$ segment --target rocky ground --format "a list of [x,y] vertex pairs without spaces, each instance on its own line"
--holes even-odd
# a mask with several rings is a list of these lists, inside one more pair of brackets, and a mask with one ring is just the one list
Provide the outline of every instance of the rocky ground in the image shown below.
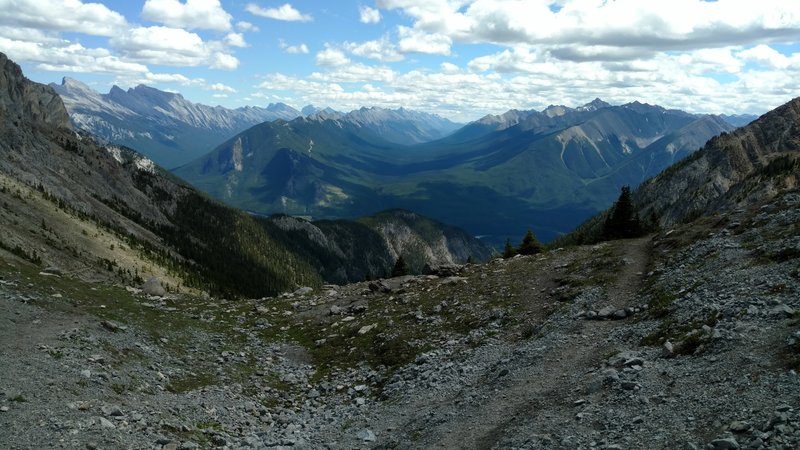
[[0,436],[3,448],[132,448],[155,449],[228,448],[351,448],[778,449],[800,449],[800,229],[800,194],[793,192],[766,206],[705,219],[642,239],[560,250],[444,271],[438,274],[297,291],[277,298],[236,301],[222,299],[151,296],[130,287],[83,283],[57,270],[44,272],[6,254],[0,264]]

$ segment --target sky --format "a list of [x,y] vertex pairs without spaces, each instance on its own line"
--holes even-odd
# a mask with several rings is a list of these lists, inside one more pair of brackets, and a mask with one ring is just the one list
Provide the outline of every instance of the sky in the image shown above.
[[577,107],[598,97],[615,105],[636,101],[700,113],[761,114],[800,95],[800,0],[289,0],[85,0],[0,0],[0,51],[21,65],[27,77],[42,83],[60,82],[63,76],[75,78],[104,93],[115,84],[125,89],[142,84],[181,94],[190,101],[233,108],[283,102],[299,109],[307,104],[347,111],[364,106],[416,109],[464,122],[513,109],[541,109],[552,104]]

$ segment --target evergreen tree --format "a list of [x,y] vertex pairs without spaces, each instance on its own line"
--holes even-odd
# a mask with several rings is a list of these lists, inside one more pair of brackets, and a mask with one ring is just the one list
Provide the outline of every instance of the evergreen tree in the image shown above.
[[410,271],[408,264],[405,261],[402,255],[400,255],[397,260],[393,268],[391,273],[391,277],[396,277],[401,276],[408,275]]
[[611,212],[603,225],[602,237],[607,240],[612,239],[620,239],[638,237],[644,234],[644,230],[636,209],[633,203],[629,186],[622,186],[619,198],[615,203]]
[[510,239],[507,239],[506,243],[505,244],[503,254],[503,258],[509,258],[515,256],[517,253],[516,249],[511,245]]
[[524,255],[529,255],[536,254],[542,252],[543,248],[536,238],[533,232],[529,229],[523,239],[518,249],[518,253]]

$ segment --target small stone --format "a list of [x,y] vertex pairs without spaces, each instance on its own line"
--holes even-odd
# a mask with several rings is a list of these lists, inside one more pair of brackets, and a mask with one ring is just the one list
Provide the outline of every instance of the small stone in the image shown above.
[[80,373],[82,377],[87,378],[91,378],[91,374],[92,376],[91,370],[87,369],[85,369],[80,372]]
[[626,360],[623,364],[623,366],[627,367],[640,366],[644,366],[644,361],[642,358],[638,357],[634,357]]
[[633,418],[632,423],[635,424],[639,424],[644,422],[644,418],[641,416],[637,416]]
[[191,441],[186,441],[180,444],[179,450],[197,450],[200,446],[196,443]]
[[598,311],[597,313],[597,317],[601,319],[606,319],[613,315],[616,310],[617,309],[612,306],[606,306]]
[[306,295],[312,292],[313,292],[313,288],[305,286],[298,289],[293,293],[296,295],[301,296]]
[[42,273],[50,275],[54,275],[59,276],[63,275],[63,270],[55,266],[49,266],[42,271]]
[[363,429],[356,434],[356,437],[361,440],[367,442],[372,442],[376,441],[376,435],[371,430],[367,429]]
[[341,314],[342,311],[340,307],[336,305],[334,305],[330,307],[330,314],[333,315],[337,315]]
[[732,437],[717,439],[711,442],[711,448],[714,450],[728,450],[739,449],[740,447],[736,439]]
[[507,368],[503,368],[499,373],[498,375],[499,377],[503,377],[507,375],[508,375],[509,371]]
[[624,319],[628,316],[627,312],[623,309],[617,309],[619,310],[615,310],[612,316],[613,320],[620,320]]
[[113,429],[117,427],[112,423],[112,422],[107,419],[103,417],[99,417],[98,419],[97,417],[97,422],[102,428]]
[[117,332],[121,329],[120,325],[112,321],[102,321],[101,324],[102,327],[112,332]]
[[573,406],[580,406],[586,403],[586,400],[584,399],[579,399],[573,402]]
[[119,417],[124,415],[121,410],[118,406],[110,405],[112,406],[105,406],[101,407],[101,409],[102,413],[106,416],[115,417]]
[[771,314],[776,315],[780,315],[788,317],[792,317],[795,312],[793,308],[785,304],[781,304],[776,306],[771,310]]
[[673,356],[674,354],[674,346],[670,341],[666,341],[663,345],[663,355],[666,357]]
[[371,325],[363,326],[358,330],[358,334],[360,335],[364,335],[368,333],[374,329],[377,328],[377,324],[373,324]]
[[732,421],[728,428],[731,431],[739,433],[748,431],[750,429],[750,425],[748,423],[741,421]]
[[0,412],[7,412],[11,409],[7,406],[4,406],[0,407]]

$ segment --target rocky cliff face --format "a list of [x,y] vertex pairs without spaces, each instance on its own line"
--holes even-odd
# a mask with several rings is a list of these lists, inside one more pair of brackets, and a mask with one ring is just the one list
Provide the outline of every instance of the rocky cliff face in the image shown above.
[[20,66],[9,60],[5,54],[0,53],[0,118],[18,124],[30,122],[47,124],[62,128],[71,128],[67,111],[57,94],[49,87],[37,83],[33,83],[23,76]]
[[693,216],[754,203],[796,186],[799,172],[796,162],[800,148],[800,97],[764,115],[749,125],[710,140],[701,151],[643,184],[633,195],[645,218],[655,213],[662,225],[670,225]]

